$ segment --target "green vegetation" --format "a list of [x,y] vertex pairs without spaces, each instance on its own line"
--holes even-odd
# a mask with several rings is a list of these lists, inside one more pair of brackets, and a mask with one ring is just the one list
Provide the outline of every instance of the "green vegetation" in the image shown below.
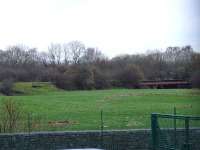
[[[0,96],[0,104],[3,99],[10,98],[19,103],[23,108],[24,114],[24,118],[27,117],[28,112],[31,114],[32,130],[85,130],[100,129],[101,122],[100,121],[100,111],[103,110],[104,129],[117,129],[140,128],[150,128],[150,115],[152,112],[167,113],[173,113],[173,107],[176,106],[178,114],[195,115],[195,116],[200,115],[200,90],[184,89],[123,89],[105,90],[83,91],[60,91],[48,83],[42,84],[44,86],[32,88],[32,83],[27,84],[21,83],[16,83],[15,89],[22,91],[28,95],[11,96],[13,97]],[[22,120],[26,123],[27,119]]]
[[18,95],[32,95],[47,94],[51,92],[55,92],[60,90],[58,89],[52,84],[48,82],[18,82],[14,84],[13,91]]

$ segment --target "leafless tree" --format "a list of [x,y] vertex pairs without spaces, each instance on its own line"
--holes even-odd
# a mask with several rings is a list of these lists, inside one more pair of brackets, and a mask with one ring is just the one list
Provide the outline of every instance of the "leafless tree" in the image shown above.
[[49,53],[49,55],[50,63],[55,65],[56,64],[61,64],[62,49],[62,48],[61,44],[57,44],[59,43],[55,44],[51,43],[52,44],[48,47]]
[[68,47],[71,53],[72,57],[72,63],[75,64],[79,64],[80,63],[80,59],[84,53],[85,49],[85,46],[82,42],[78,41],[73,41],[68,43]]
[[86,63],[94,63],[101,60],[106,59],[104,55],[103,55],[101,51],[100,51],[96,48],[87,48],[84,52],[83,56],[81,58],[81,62]]
[[64,43],[63,46],[62,50],[63,48],[64,60],[64,64],[67,65],[70,63],[70,49],[68,44]]

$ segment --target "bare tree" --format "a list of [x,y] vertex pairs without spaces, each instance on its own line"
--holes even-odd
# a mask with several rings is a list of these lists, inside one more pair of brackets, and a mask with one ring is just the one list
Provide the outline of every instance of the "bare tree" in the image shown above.
[[51,43],[52,44],[48,47],[49,53],[49,55],[50,63],[55,65],[56,64],[61,64],[62,49],[62,48],[61,44],[57,44],[59,43],[55,44]]
[[29,48],[23,45],[14,45],[16,46],[11,46],[7,48],[7,51],[5,56],[7,64],[11,66],[15,65],[14,66],[23,64],[26,60],[26,52],[28,49]]
[[64,62],[64,64],[67,65],[70,63],[70,50],[68,44],[64,43],[63,46]]
[[72,41],[68,43],[68,47],[71,53],[72,57],[72,63],[75,64],[79,64],[80,63],[80,59],[84,53],[85,49],[85,46],[82,42],[78,41]]
[[83,56],[81,58],[81,62],[86,63],[94,63],[101,60],[105,59],[105,56],[100,52],[102,51],[100,51],[96,48],[87,48],[84,52]]
[[38,54],[39,56],[39,63],[46,67],[48,66],[49,62],[50,62],[48,53],[44,52],[42,52]]

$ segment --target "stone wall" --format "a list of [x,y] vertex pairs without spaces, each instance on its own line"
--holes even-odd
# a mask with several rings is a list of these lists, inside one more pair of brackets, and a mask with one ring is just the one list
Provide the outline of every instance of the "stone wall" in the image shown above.
[[[103,134],[99,131],[89,131],[67,132],[43,132],[27,134],[28,133],[10,134],[0,134],[0,150],[53,150],[57,149],[78,148],[103,148],[109,150],[146,150],[150,149],[151,143],[151,130],[140,129],[142,130],[130,130],[108,131],[104,131]],[[195,150],[200,150],[200,130],[198,129],[193,130],[191,135],[196,138],[192,139]]]

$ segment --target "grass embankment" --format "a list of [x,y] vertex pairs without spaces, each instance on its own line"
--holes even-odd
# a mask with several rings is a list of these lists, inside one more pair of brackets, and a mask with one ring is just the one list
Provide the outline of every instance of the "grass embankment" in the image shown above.
[[[184,89],[140,89],[136,90],[132,89],[99,90],[89,91],[61,91],[49,84],[48,84],[39,90],[39,87],[33,88],[28,85],[22,85],[25,83],[19,83],[15,85],[15,89],[22,91],[27,95],[17,96],[10,97],[21,104],[24,112],[32,112],[32,130],[87,130],[100,129],[101,122],[100,119],[100,111],[103,110],[104,129],[115,129],[150,128],[150,115],[152,112],[165,113],[173,113],[174,106],[176,106],[178,114],[195,115],[195,116],[200,115],[200,90]],[[9,98],[4,96],[0,96],[0,103],[2,99]]]
[[58,89],[52,84],[48,82],[18,82],[14,84],[13,90],[15,93],[15,95],[34,95],[47,94],[53,92],[59,91],[59,89]]

